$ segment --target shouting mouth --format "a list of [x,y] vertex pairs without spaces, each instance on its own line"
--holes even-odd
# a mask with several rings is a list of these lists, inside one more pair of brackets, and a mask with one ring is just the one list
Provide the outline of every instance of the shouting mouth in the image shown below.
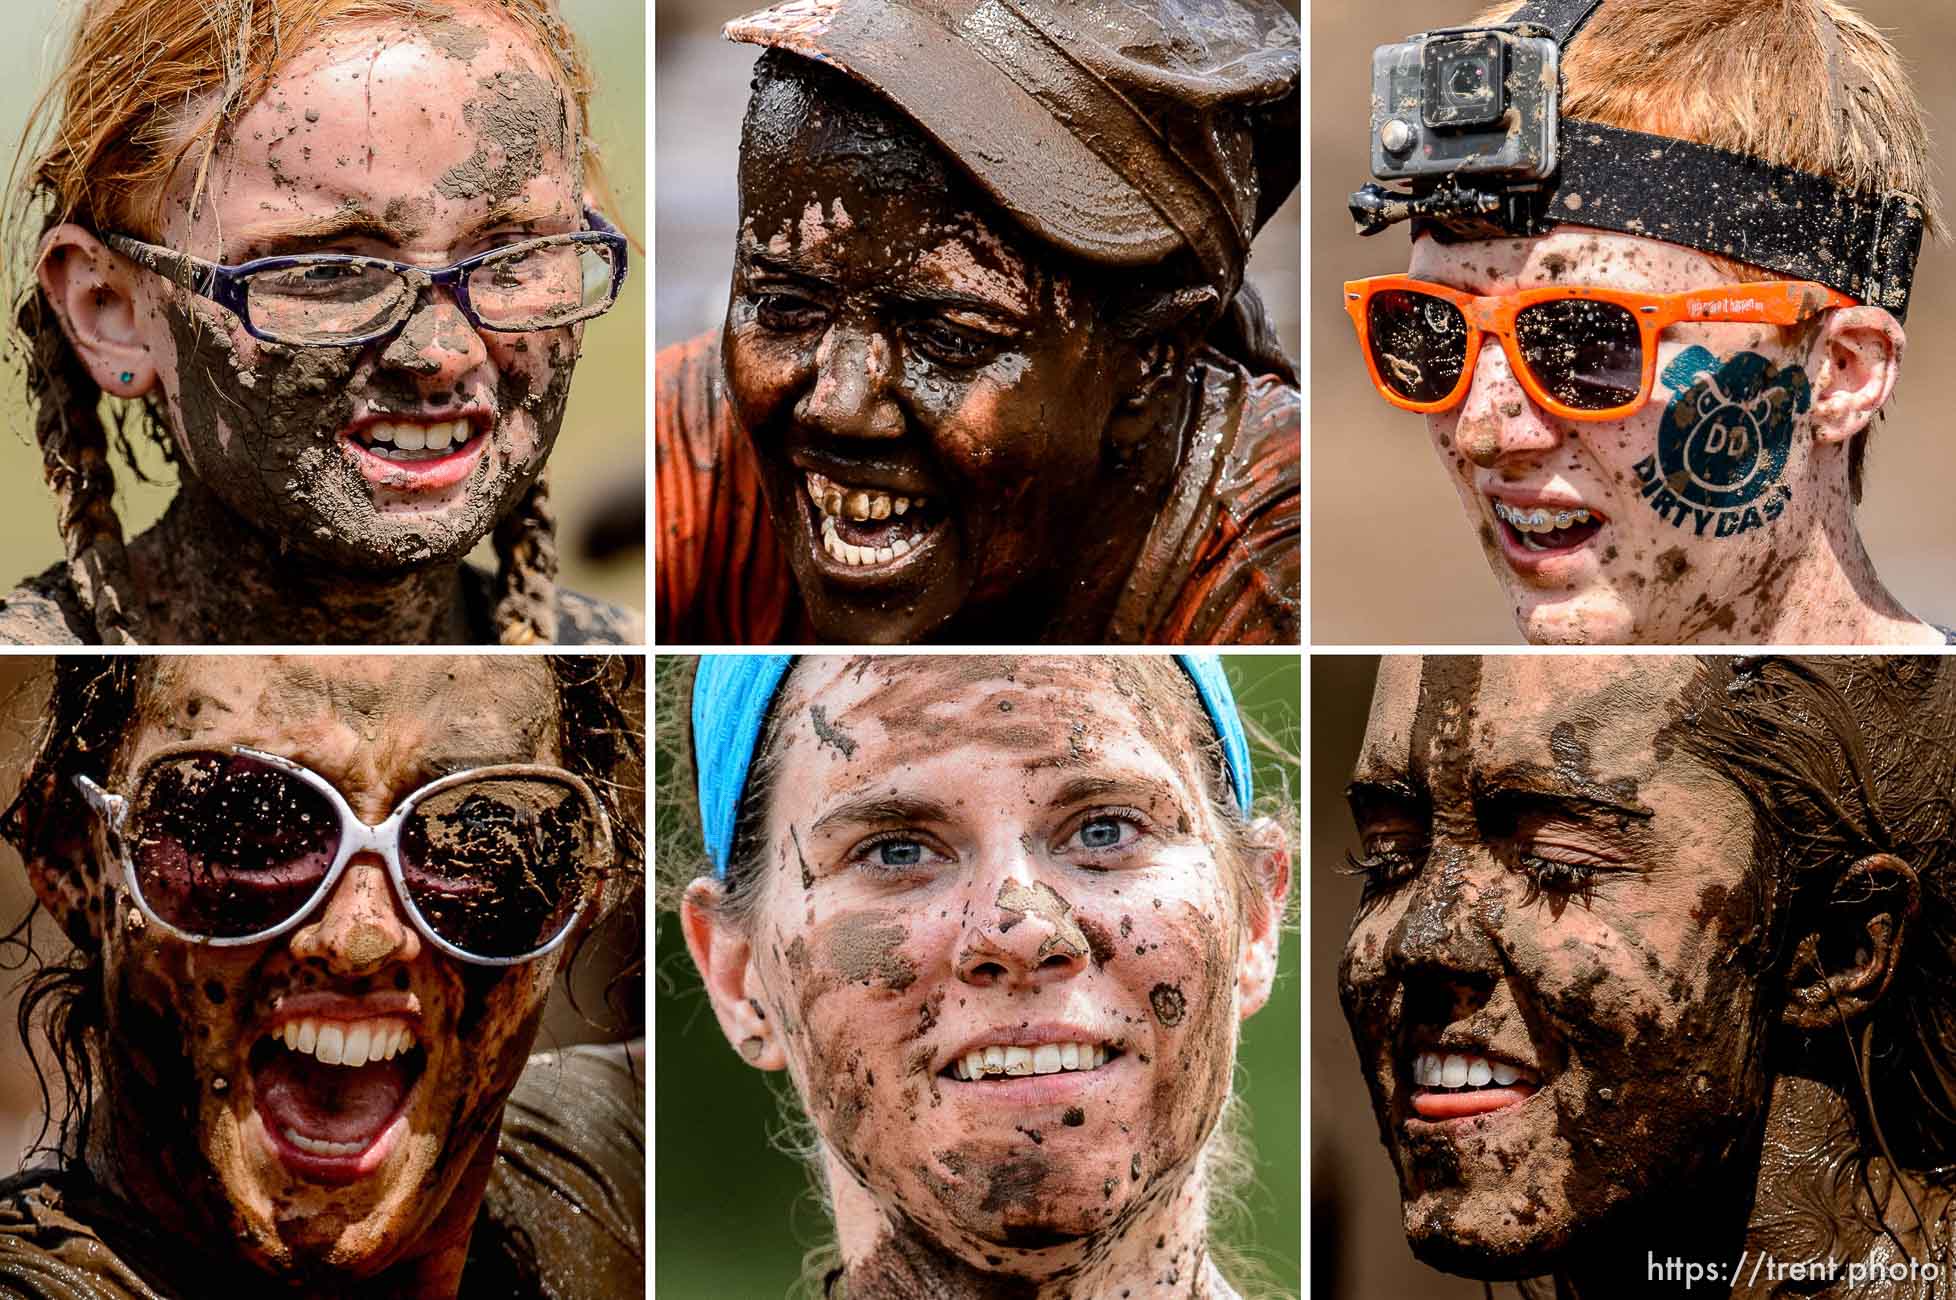
[[853,577],[879,579],[896,576],[916,565],[942,529],[944,512],[924,495],[911,496],[839,482],[815,471],[803,471],[805,491],[811,505],[808,516],[816,537],[818,553],[827,559],[829,568],[847,571]]
[[371,1174],[394,1148],[404,1130],[409,1101],[427,1063],[411,1020],[392,1015],[355,1020],[294,1016],[274,1026],[253,1048],[249,1058],[253,1099],[273,1154],[294,1174],[319,1182],[345,1183]]

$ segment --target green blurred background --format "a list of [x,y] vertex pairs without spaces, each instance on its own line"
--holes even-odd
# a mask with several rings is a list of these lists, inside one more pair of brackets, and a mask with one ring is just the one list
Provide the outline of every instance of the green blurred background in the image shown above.
[[[645,327],[652,280],[647,249],[635,247],[632,273],[617,308],[586,327],[584,349],[558,445],[550,462],[565,585],[639,610],[645,606],[643,527],[645,465]],[[635,0],[561,0],[563,13],[586,44],[596,76],[591,121],[618,202],[614,222],[640,241],[647,235],[645,169],[646,117],[645,6]],[[20,370],[17,363],[0,370],[0,590],[62,558],[52,498],[45,486]],[[7,40],[0,43],[0,127],[12,153],[35,99],[64,51],[76,0],[5,0]],[[160,481],[142,485],[117,460],[117,507],[130,537],[154,521],[175,491],[175,477],[148,446],[137,448],[145,469]],[[635,540],[599,563],[585,555],[584,533],[600,519]],[[494,553],[486,541],[472,558],[493,570]]]
[[[754,1070],[740,1061],[719,1030],[673,915],[660,913],[656,933],[655,1092],[655,1291],[664,1300],[784,1296],[798,1277],[805,1250],[827,1242],[827,1221],[801,1164],[769,1146],[769,1135],[781,1128],[781,1112],[769,1084],[784,1077]],[[1299,945],[1294,931],[1286,935],[1275,989],[1267,1005],[1247,1023],[1238,1059],[1237,1083],[1250,1111],[1250,1137],[1258,1167],[1237,1249],[1262,1263],[1287,1292],[1301,1293],[1300,1016]],[[1300,659],[1294,654],[1223,656],[1242,713],[1294,755],[1299,751]],[[674,830],[693,816],[666,760],[673,726],[682,725],[687,702],[672,698],[670,676],[687,661],[664,655],[657,660],[660,738],[656,817],[661,852],[680,837]],[[1258,751],[1256,777],[1258,791],[1300,791],[1297,768]],[[1293,894],[1304,881],[1302,846],[1295,857]]]

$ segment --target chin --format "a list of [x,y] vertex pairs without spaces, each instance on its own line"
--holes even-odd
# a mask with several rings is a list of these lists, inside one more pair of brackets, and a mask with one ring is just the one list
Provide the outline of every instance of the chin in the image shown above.
[[1428,1199],[1405,1205],[1405,1229],[1410,1250],[1419,1261],[1441,1272],[1492,1282],[1510,1281],[1553,1273],[1570,1240],[1570,1225],[1541,1218],[1525,1224],[1516,1220],[1514,1198],[1497,1199],[1489,1197],[1435,1205]]
[[1618,645],[1637,641],[1635,619],[1612,595],[1599,597],[1586,593],[1552,599],[1525,588],[1509,588],[1516,625],[1527,642],[1537,645]]

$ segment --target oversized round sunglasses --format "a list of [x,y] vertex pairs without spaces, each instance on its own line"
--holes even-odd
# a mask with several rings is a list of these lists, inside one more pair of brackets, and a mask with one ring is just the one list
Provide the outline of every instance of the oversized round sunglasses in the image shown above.
[[590,787],[574,774],[551,766],[519,764],[478,767],[442,777],[410,793],[379,825],[364,824],[331,782],[288,758],[249,747],[169,746],[146,760],[133,775],[127,796],[109,791],[82,774],[74,782],[107,828],[112,871],[148,920],[183,940],[220,947],[273,940],[300,925],[326,901],[356,854],[381,858],[401,908],[417,931],[438,949],[465,962],[501,967],[533,960],[558,947],[593,900],[613,854],[608,821]]
[[378,341],[398,331],[412,315],[424,292],[436,287],[449,290],[463,316],[479,331],[526,332],[567,326],[601,315],[614,306],[627,274],[627,241],[599,215],[587,209],[583,215],[590,229],[506,244],[435,270],[375,257],[330,253],[264,257],[233,266],[222,265],[114,232],[100,236],[111,249],[229,310],[253,337],[270,342],[309,347],[348,347]]
[[1627,418],[1649,401],[1655,381],[1659,334],[1679,322],[1727,322],[1796,325],[1832,308],[1858,305],[1856,300],[1818,283],[1802,281],[1743,282],[1669,295],[1574,285],[1546,286],[1498,296],[1479,296],[1405,276],[1383,276],[1345,283],[1345,300],[1375,387],[1394,406],[1424,414],[1458,407],[1469,391],[1485,334],[1497,336],[1515,377],[1533,401],[1554,415],[1571,420],[1600,421]]

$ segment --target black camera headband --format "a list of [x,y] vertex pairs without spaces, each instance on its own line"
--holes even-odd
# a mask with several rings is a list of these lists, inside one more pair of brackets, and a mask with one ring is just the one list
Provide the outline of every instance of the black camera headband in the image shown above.
[[[1364,234],[1372,234],[1400,219],[1413,218],[1415,230],[1471,238],[1538,235],[1565,222],[1662,240],[1822,284],[1905,319],[1926,220],[1920,200],[1900,191],[1879,194],[1849,189],[1818,175],[1703,144],[1565,117],[1559,123],[1558,171],[1545,182],[1465,187],[1450,176],[1428,193],[1394,197],[1364,213],[1354,208]],[[1513,15],[1508,25],[1534,27],[1566,47],[1604,0],[1532,0]]]

